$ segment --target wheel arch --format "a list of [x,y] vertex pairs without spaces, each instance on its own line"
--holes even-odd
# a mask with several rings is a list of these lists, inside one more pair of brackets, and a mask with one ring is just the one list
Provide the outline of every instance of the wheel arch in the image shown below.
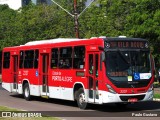
[[26,84],[28,84],[30,89],[30,83],[28,79],[23,79],[22,86],[22,92],[24,88],[25,83]]
[[79,90],[80,88],[84,88],[83,89],[85,93],[85,88],[82,82],[76,82],[73,87],[73,99],[75,100],[76,99],[75,92]]

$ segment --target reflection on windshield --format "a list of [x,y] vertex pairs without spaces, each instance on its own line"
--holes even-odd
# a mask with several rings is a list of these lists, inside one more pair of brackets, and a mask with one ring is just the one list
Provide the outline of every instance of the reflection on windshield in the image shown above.
[[110,79],[121,81],[121,80],[124,81],[128,80],[129,76],[135,76],[135,79],[149,79],[151,76],[151,70],[150,63],[149,52],[147,51],[108,51],[110,52],[106,52],[106,63],[107,75],[112,78]]

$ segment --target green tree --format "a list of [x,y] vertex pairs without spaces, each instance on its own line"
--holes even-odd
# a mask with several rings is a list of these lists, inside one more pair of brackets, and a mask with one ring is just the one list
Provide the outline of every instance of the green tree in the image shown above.
[[[125,35],[128,37],[135,37],[148,39],[153,50],[153,54],[155,58],[156,66],[159,65],[160,67],[160,50],[159,46],[160,40],[160,0],[100,0],[96,0],[79,18],[79,29],[81,38],[88,38],[96,36],[102,36],[115,37],[121,35]],[[69,15],[55,4],[50,5],[42,4],[34,5],[30,3],[29,5],[25,6],[17,11],[12,10],[8,6],[4,5],[0,5],[0,39],[1,49],[7,46],[11,46],[23,44],[29,41],[47,39],[57,38],[62,37],[75,37],[74,24],[74,18]],[[54,0],[71,13],[74,15],[73,0]],[[77,9],[78,15],[86,7],[85,4],[86,0],[77,0],[77,5],[78,11]]]
[[11,38],[12,39],[13,39],[15,34],[14,30],[15,26],[14,25],[16,16],[16,12],[8,7],[7,5],[0,5],[0,42],[1,46],[0,50],[1,49],[6,46],[11,46],[12,44]]

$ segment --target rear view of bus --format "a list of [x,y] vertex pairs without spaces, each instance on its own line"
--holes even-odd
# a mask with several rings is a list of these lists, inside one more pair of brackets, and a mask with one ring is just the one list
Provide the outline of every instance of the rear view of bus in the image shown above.
[[148,101],[153,99],[153,90],[154,72],[153,67],[152,58],[150,54],[149,45],[147,41],[147,40],[136,38],[129,38],[121,37],[119,38],[104,38],[104,51],[105,61],[104,59],[105,68],[106,80],[105,78],[106,86],[107,90],[108,88],[108,93],[104,94],[103,95],[103,102],[106,103],[114,102],[115,103],[126,103],[130,103],[142,101]]

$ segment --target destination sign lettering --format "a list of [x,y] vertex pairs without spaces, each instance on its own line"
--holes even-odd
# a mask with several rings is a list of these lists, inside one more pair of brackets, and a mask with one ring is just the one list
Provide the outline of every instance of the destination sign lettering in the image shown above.
[[148,46],[147,42],[139,41],[108,41],[110,42],[106,42],[105,45],[106,48],[142,48],[140,49],[144,48],[148,48]]

